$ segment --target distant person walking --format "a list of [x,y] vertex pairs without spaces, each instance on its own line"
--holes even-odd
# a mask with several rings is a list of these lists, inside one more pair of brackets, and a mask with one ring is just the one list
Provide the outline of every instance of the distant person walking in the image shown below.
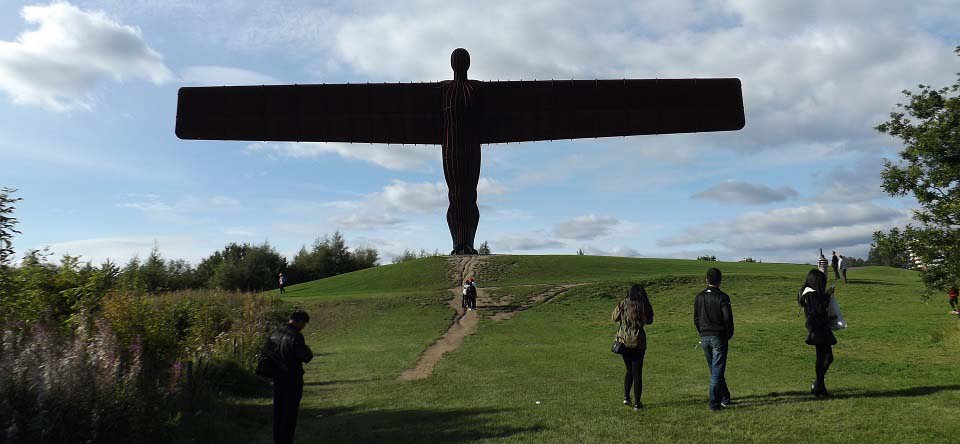
[[835,250],[832,253],[831,264],[835,274],[835,278],[838,279],[840,278],[839,269],[840,260]]
[[466,309],[471,311],[476,309],[477,289],[473,278],[469,277],[463,286],[462,303],[462,307],[466,308]]
[[839,258],[839,266],[842,274],[842,278],[844,283],[847,283],[847,270],[849,261],[842,255],[840,255]]
[[280,295],[285,293],[285,289],[284,289],[286,282],[286,276],[281,272],[279,275],[278,279],[279,291]]
[[828,262],[823,253],[821,249],[819,258],[817,262],[817,269],[819,270],[826,275],[826,274],[828,270]]
[[710,410],[717,411],[728,407],[731,402],[731,396],[725,380],[725,372],[728,354],[728,343],[734,333],[734,319],[729,296],[719,289],[723,276],[718,268],[710,268],[706,274],[706,280],[708,287],[696,295],[694,310],[694,323],[700,336],[700,340],[710,372],[709,398],[708,403]]
[[825,385],[825,375],[834,359],[832,351],[832,347],[837,341],[831,329],[828,310],[834,290],[833,288],[826,289],[826,275],[818,270],[810,270],[803,285],[798,292],[798,304],[804,308],[806,321],[805,325],[808,333],[805,343],[816,347],[815,379],[811,387],[811,393],[819,398],[831,396]]
[[958,288],[954,285],[950,290],[948,294],[949,301],[953,315],[958,313]]
[[620,323],[616,338],[623,346],[621,353],[626,369],[624,380],[624,405],[631,405],[630,390],[632,385],[635,399],[634,409],[638,410],[644,408],[641,401],[642,389],[642,370],[646,347],[646,337],[644,325],[652,324],[654,314],[645,289],[642,285],[636,284],[631,287],[626,297],[613,309],[612,320]]
[[303,364],[311,361],[313,357],[312,351],[305,343],[305,339],[301,332],[309,321],[309,316],[306,312],[298,310],[291,314],[287,323],[273,331],[267,339],[261,351],[256,374],[272,378],[273,382],[273,436],[275,444],[292,444],[296,426],[299,407],[303,392]]

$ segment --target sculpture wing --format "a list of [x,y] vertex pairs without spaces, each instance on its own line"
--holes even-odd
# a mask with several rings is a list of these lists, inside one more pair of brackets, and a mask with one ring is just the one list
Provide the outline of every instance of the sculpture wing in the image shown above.
[[210,87],[184,87],[179,89],[176,128],[176,135],[182,139],[272,141],[300,141],[411,144],[441,144],[441,114],[442,93],[437,82],[408,84],[344,84]]
[[738,130],[744,127],[745,122],[740,80],[735,78],[711,78],[707,79],[641,79],[485,82],[482,91],[482,109],[481,144],[620,136]]

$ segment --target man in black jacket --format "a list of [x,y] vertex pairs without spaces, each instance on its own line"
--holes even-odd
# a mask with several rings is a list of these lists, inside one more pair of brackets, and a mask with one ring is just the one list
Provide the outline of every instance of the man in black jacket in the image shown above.
[[312,361],[313,353],[307,345],[301,332],[309,321],[309,316],[306,312],[298,310],[291,314],[288,322],[271,333],[263,347],[257,373],[272,378],[274,395],[273,408],[273,435],[275,444],[291,444],[293,440],[299,407],[303,392],[303,364]]
[[701,344],[711,375],[709,391],[709,408],[714,412],[730,406],[730,394],[725,379],[725,371],[727,358],[728,342],[732,337],[734,332],[734,321],[729,296],[719,289],[723,275],[718,268],[711,268],[707,271],[706,278],[708,287],[695,296],[694,322],[701,339]]

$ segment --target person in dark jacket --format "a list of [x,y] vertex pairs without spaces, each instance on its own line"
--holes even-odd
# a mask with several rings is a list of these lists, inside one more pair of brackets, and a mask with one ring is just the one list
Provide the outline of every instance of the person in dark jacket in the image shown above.
[[644,329],[644,325],[652,324],[654,313],[643,285],[635,284],[631,288],[627,295],[614,309],[612,316],[612,321],[621,323],[615,338],[624,345],[621,353],[626,369],[624,380],[624,405],[631,405],[630,394],[631,384],[633,387],[635,400],[634,409],[638,410],[644,408],[641,402],[642,388],[642,369],[646,348],[646,337]]
[[275,444],[292,444],[296,426],[299,407],[303,392],[303,364],[311,361],[313,357],[312,351],[305,343],[305,339],[301,332],[309,321],[309,316],[306,312],[298,310],[291,314],[287,323],[274,330],[267,339],[261,352],[260,364],[257,370],[258,374],[270,376],[273,380],[273,435]]
[[830,327],[828,309],[834,288],[826,289],[826,275],[818,270],[813,269],[808,273],[804,285],[798,293],[798,304],[804,308],[808,333],[805,343],[816,347],[815,380],[811,387],[811,393],[819,397],[826,397],[831,396],[825,385],[825,375],[833,361],[832,347],[837,341]]
[[832,253],[831,264],[835,274],[835,278],[838,279],[841,277],[839,272],[840,268],[839,266],[840,262],[840,260],[835,250]]
[[718,268],[710,268],[706,274],[706,280],[708,287],[696,295],[694,310],[694,323],[701,338],[700,342],[711,374],[708,403],[710,410],[717,411],[730,406],[731,398],[725,379],[725,373],[729,341],[734,335],[734,320],[729,296],[719,289],[723,276]]

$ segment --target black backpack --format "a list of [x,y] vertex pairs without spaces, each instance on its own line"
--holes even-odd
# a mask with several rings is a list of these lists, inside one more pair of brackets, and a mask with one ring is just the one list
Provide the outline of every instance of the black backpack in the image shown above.
[[259,355],[255,374],[262,377],[269,378],[276,378],[284,376],[288,371],[287,367],[281,360],[277,349],[277,345],[272,339],[273,334],[267,337]]

